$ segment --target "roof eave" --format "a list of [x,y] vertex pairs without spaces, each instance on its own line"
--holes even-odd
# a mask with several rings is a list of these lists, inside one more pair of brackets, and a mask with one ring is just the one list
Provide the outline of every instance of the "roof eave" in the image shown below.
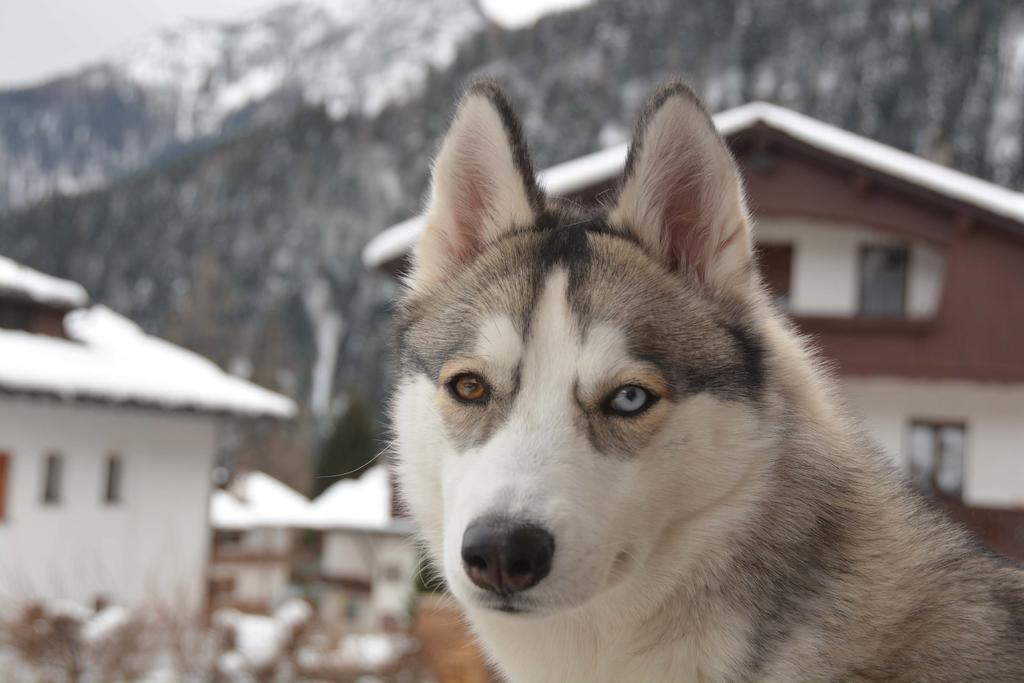
[[242,420],[261,420],[286,421],[294,419],[297,409],[293,401],[291,410],[248,410],[226,407],[203,406],[185,403],[163,403],[129,398],[123,399],[80,391],[63,392],[55,390],[5,386],[0,383],[0,395],[36,399],[44,399],[62,402],[157,411],[180,414],[226,418]]
[[[815,119],[767,102],[755,101],[715,114],[713,118],[720,133],[728,137],[762,126],[834,156],[862,166],[893,180],[911,185],[944,202],[957,202],[996,225],[1018,236],[1024,235],[1024,195]],[[623,171],[627,146],[623,144],[574,159],[541,171],[537,177],[545,191],[553,195],[570,194],[602,182],[608,182]],[[395,264],[408,256],[423,226],[423,216],[415,216],[381,232],[369,242],[363,252],[363,264],[370,270],[395,270]],[[915,169],[916,180],[894,171],[885,161],[885,157],[908,164]],[[823,137],[833,137],[842,149],[823,144]],[[982,205],[978,197],[971,195],[990,194],[988,205]],[[939,176],[939,180],[923,182],[928,172]],[[581,173],[581,169],[593,169],[594,173]]]

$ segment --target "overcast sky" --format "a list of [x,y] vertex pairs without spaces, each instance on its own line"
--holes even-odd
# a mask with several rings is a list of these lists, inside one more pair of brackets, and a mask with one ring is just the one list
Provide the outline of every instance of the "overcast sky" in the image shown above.
[[29,84],[96,60],[152,29],[190,17],[227,18],[245,13],[250,10],[274,4],[273,0],[0,0],[0,88]]

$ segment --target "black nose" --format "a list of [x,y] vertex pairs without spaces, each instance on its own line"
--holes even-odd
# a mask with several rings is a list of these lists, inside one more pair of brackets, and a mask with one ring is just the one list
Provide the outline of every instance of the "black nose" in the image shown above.
[[465,532],[462,543],[462,557],[466,573],[475,585],[486,590],[504,595],[526,590],[541,581],[550,571],[554,550],[554,539],[550,533],[538,526],[530,524],[519,524],[503,520],[481,520],[470,525]]

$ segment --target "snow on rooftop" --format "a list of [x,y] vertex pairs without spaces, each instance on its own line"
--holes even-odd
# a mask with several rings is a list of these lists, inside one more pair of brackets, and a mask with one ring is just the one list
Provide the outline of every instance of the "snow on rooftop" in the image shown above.
[[378,465],[367,470],[357,479],[344,479],[332,485],[311,502],[306,497],[265,473],[254,471],[240,475],[227,490],[215,490],[211,498],[210,518],[212,527],[223,530],[241,530],[264,527],[285,527],[315,529],[348,529],[364,531],[403,532],[408,530],[401,520],[394,519],[391,514],[391,489],[386,466]]
[[211,498],[210,519],[213,528],[224,530],[240,530],[264,527],[282,527],[309,528],[311,516],[310,502],[305,496],[269,475],[259,471],[253,471],[238,475],[229,490],[215,490]]
[[[753,102],[714,114],[715,125],[723,136],[729,136],[761,124],[822,150],[885,174],[966,203],[1007,219],[1024,223],[1024,194],[1014,191],[825,123],[791,110],[765,102]],[[549,195],[558,196],[569,194],[616,178],[624,168],[628,145],[622,144],[553,166],[538,173],[538,182]],[[374,269],[403,256],[412,249],[424,225],[423,216],[417,216],[384,230],[366,245],[361,256],[365,266]]]
[[16,392],[51,394],[70,400],[81,399],[147,405],[170,409],[179,409],[252,416],[290,417],[296,412],[295,404],[289,399],[225,372],[206,358],[143,332],[135,323],[104,307],[98,306],[73,311],[65,317],[65,328],[70,340],[14,330],[0,330],[0,389]]
[[209,515],[211,524],[215,529],[227,531],[234,531],[250,529],[254,526],[252,518],[246,506],[230,492],[220,489],[215,489],[211,495]]
[[395,520],[391,514],[391,490],[387,468],[383,465],[376,465],[362,474],[358,479],[344,479],[330,486],[313,501],[312,518],[317,526],[324,529],[347,528],[366,530],[400,530],[401,525],[400,520]]
[[515,29],[525,27],[533,24],[543,16],[547,14],[572,10],[588,5],[593,0],[481,0],[480,6],[485,15],[503,27],[509,29]]
[[81,307],[87,304],[89,299],[86,290],[77,283],[51,276],[18,263],[0,255],[0,294],[11,294],[37,302],[67,308]]

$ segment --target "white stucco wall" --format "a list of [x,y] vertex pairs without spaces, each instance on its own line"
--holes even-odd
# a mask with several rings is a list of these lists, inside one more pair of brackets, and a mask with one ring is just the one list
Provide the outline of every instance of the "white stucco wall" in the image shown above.
[[375,535],[367,532],[347,530],[326,530],[323,535],[321,562],[321,572],[327,577],[355,579],[368,581],[372,580],[374,553]]
[[[859,265],[861,247],[876,245],[907,245],[906,241],[889,233],[858,224],[823,221],[802,217],[771,217],[757,220],[754,239],[760,244],[788,244],[793,246],[793,255],[790,309],[800,315],[849,317],[857,314],[860,285]],[[907,289],[907,312],[910,317],[923,318],[932,316],[937,309],[945,270],[945,257],[939,249],[922,241],[908,244],[910,250]]]
[[964,422],[966,426],[964,500],[969,505],[988,507],[1024,507],[1024,385],[1017,385],[959,381],[936,381],[889,378],[865,379],[848,378],[844,382],[846,395],[851,409],[862,417],[864,425],[880,445],[904,467],[908,467],[910,424],[912,420]]
[[[210,541],[207,521],[211,466],[215,451],[216,421],[210,417],[90,404],[63,403],[55,400],[0,397],[0,449],[11,454],[7,517],[0,523],[0,601],[65,598],[89,603],[99,595],[127,605],[166,599],[182,609],[197,608],[204,593],[205,568]],[[62,498],[57,505],[42,504],[44,461],[50,451],[64,455]],[[107,458],[112,451],[120,454],[123,464],[121,504],[109,505],[102,500]]]
[[404,536],[393,535],[382,538],[377,546],[374,581],[372,595],[373,610],[381,619],[390,618],[401,624],[407,619],[415,583],[418,558],[416,549],[410,539]]
[[210,575],[217,579],[232,579],[234,588],[229,595],[221,595],[220,598],[230,603],[246,606],[256,606],[271,611],[289,597],[289,580],[290,570],[287,562],[283,560],[251,561],[234,561],[228,559],[215,562],[210,567]]
[[[379,628],[388,620],[401,623],[408,617],[409,605],[414,588],[417,565],[417,553],[414,544],[405,535],[337,529],[324,532],[321,560],[321,573],[329,579],[334,578],[359,579],[372,583],[368,614],[362,614],[358,623],[364,627]],[[326,619],[341,618],[343,599],[330,593],[346,593],[342,590],[328,590],[322,615]]]
[[260,527],[241,531],[239,541],[217,540],[209,571],[213,579],[231,579],[234,587],[230,593],[218,595],[219,599],[248,607],[257,606],[271,611],[289,596],[290,558],[293,548],[294,531],[288,528],[274,527]]

